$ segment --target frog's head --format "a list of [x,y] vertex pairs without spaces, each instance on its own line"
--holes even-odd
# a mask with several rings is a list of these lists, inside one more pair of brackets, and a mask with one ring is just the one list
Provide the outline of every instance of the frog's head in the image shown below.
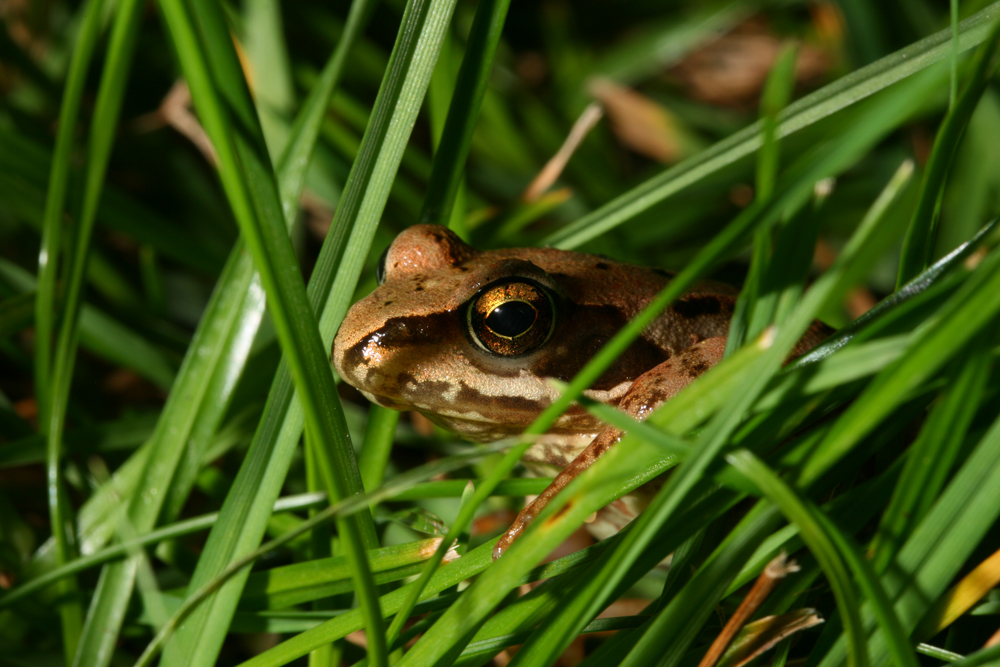
[[[551,249],[476,251],[443,226],[417,225],[400,233],[379,261],[379,288],[350,308],[335,339],[332,360],[341,377],[379,405],[400,410],[418,410],[442,426],[473,439],[488,440],[519,433],[558,395],[546,381],[550,376],[569,381],[624,322],[627,316],[602,304],[582,303],[580,261],[594,262],[594,257]],[[599,380],[589,395],[606,402],[616,402],[638,374],[662,358],[662,351],[640,349],[641,359],[626,355],[622,363]],[[557,425],[557,430],[569,432],[596,432],[600,424],[585,412],[575,407]]]

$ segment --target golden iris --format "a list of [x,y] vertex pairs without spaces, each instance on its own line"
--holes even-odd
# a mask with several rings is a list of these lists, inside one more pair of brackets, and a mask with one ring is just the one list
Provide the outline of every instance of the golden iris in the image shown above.
[[502,356],[512,356],[526,353],[540,346],[549,338],[554,322],[552,301],[546,292],[535,284],[514,279],[488,286],[479,292],[470,305],[468,313],[469,326],[472,337],[486,350]]

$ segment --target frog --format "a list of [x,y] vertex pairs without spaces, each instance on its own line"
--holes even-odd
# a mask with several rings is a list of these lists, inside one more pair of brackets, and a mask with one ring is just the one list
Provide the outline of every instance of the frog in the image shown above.
[[[375,404],[399,411],[416,411],[452,433],[477,443],[519,436],[559,395],[556,381],[569,382],[613,336],[652,301],[674,277],[665,270],[620,262],[601,256],[547,247],[475,249],[443,225],[419,224],[402,230],[381,255],[376,273],[379,286],[349,309],[334,339],[331,360],[339,376]],[[693,285],[660,314],[582,395],[642,420],[723,359],[738,290],[726,284],[706,280]],[[526,452],[521,461],[532,474],[555,477],[549,486],[523,509],[495,545],[493,555],[497,559],[560,491],[618,442],[625,433],[600,421],[578,404],[573,404]],[[627,494],[601,510],[587,528],[599,540],[618,532],[640,513],[650,498],[649,492]],[[830,330],[817,321],[793,349],[792,358],[809,350],[827,336]]]

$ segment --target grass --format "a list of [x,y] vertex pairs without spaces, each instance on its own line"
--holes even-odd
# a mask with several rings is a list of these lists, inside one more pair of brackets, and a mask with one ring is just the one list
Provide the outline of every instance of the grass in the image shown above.
[[[1000,178],[990,146],[1000,145],[1000,2],[679,3],[669,6],[435,0],[335,3],[47,0],[7,15],[0,36],[0,665],[485,665],[503,651],[514,665],[696,665],[770,559],[785,550],[801,567],[771,593],[756,616],[816,608],[826,623],[783,640],[761,660],[820,666],[994,661],[997,520],[1000,516],[1000,431],[995,331],[1000,313]],[[373,288],[376,258],[398,230],[419,221],[446,223],[478,247],[548,244],[676,271],[673,282],[593,358],[527,432],[542,433],[672,300],[704,277],[743,285],[725,361],[639,424],[602,405],[582,404],[629,435],[570,487],[498,562],[491,561],[493,539],[522,500],[546,482],[518,478],[525,441],[477,447],[365,402],[336,383],[327,360],[332,338],[350,303]],[[542,564],[594,511],[670,468],[672,472],[639,520],[617,536]],[[533,202],[520,198],[588,106],[594,78],[606,76],[642,95],[603,98],[607,118],[586,137],[550,190]],[[745,61],[769,52],[744,93],[733,79],[705,90],[704,46],[718,29]],[[786,366],[788,353],[815,317],[841,329],[815,351]],[[179,77],[189,86],[192,108],[156,108]],[[183,126],[211,141],[208,155],[175,128]],[[646,610],[597,619],[624,602]],[[667,575],[655,565],[672,552],[675,564]]]

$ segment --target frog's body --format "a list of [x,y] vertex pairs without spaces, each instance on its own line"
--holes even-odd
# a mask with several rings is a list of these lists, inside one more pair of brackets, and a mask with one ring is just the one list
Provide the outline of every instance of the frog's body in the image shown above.
[[[546,379],[571,380],[604,344],[659,293],[671,278],[667,272],[620,263],[596,256],[544,248],[477,251],[440,226],[420,225],[403,231],[385,252],[378,289],[351,308],[335,338],[332,358],[339,375],[377,404],[400,410],[417,410],[444,427],[471,440],[488,441],[520,433],[558,395]],[[726,285],[705,282],[694,287],[659,316],[585,394],[593,399],[616,406],[641,419],[721,359],[737,292]],[[621,437],[620,431],[605,426],[576,405],[559,419],[544,440],[531,448],[524,459],[539,473],[563,470],[550,489],[524,511],[502,542],[507,544],[553,494]],[[619,528],[640,509],[632,503],[618,504],[604,534]],[[798,345],[797,354],[809,349],[824,337],[817,326]]]

